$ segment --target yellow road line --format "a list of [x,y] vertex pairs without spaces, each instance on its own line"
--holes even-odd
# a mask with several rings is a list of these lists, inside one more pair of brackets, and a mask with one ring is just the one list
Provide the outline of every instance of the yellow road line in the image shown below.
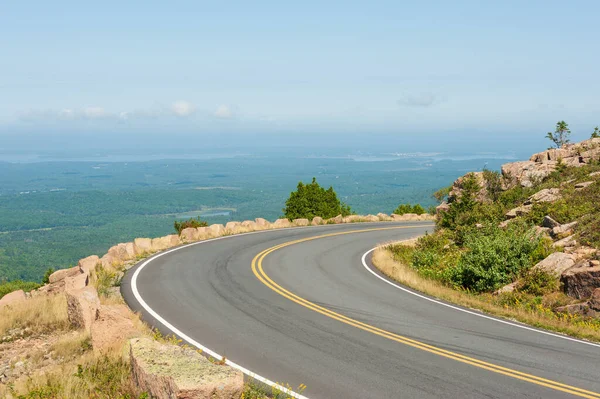
[[262,262],[266,256],[282,248],[292,245],[318,239],[335,236],[385,230],[414,228],[419,226],[402,226],[400,227],[392,227],[378,228],[332,233],[287,242],[267,249],[256,255],[252,262],[252,270],[255,276],[265,285],[282,296],[298,304],[323,315],[360,329],[418,349],[493,372],[580,397],[595,399],[600,399],[600,394],[551,380],[543,378],[473,358],[440,348],[390,332],[343,315],[309,301],[291,292],[274,282],[265,272],[262,266]]

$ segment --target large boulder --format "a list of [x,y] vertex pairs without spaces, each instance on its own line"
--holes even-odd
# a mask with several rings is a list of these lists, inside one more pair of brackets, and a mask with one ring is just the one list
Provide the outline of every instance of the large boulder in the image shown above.
[[556,162],[553,161],[545,163],[538,163],[531,161],[520,161],[502,165],[501,170],[506,183],[508,181],[508,187],[516,185],[520,185],[523,187],[532,187],[535,183],[539,182],[556,170]]
[[65,292],[70,292],[79,290],[84,288],[88,285],[89,281],[89,277],[88,273],[82,273],[72,277],[68,277],[64,279],[65,284],[64,288]]
[[343,219],[342,215],[336,215],[338,216],[328,219],[327,223],[330,224],[340,224],[344,222],[344,217]]
[[52,284],[65,279],[67,277],[72,277],[82,273],[82,271],[81,267],[77,266],[75,266],[75,267],[67,269],[62,269],[58,270],[50,275],[49,278],[49,283]]
[[552,246],[559,249],[562,248],[568,248],[573,249],[577,246],[577,242],[575,238],[575,236],[571,235],[553,243]]
[[311,225],[315,226],[324,224],[324,222],[323,218],[317,216],[313,218],[311,222]]
[[97,255],[93,255],[85,258],[81,259],[78,261],[78,265],[84,273],[90,274],[91,271],[95,270],[96,267],[99,262],[100,264],[100,259]]
[[92,323],[95,319],[100,303],[96,290],[93,287],[89,286],[79,290],[71,291],[66,292],[68,321],[75,328],[80,328],[90,332]]
[[91,336],[92,346],[95,352],[100,353],[109,351],[115,348],[120,349],[127,340],[140,334],[136,328],[131,316],[131,312],[127,306],[119,304],[120,305],[100,305],[96,313],[96,316],[91,325]]
[[379,222],[380,220],[378,216],[372,215],[367,215],[362,219],[366,222]]
[[587,182],[583,182],[575,184],[575,189],[579,191],[584,189],[595,183],[595,181],[585,181]]
[[180,245],[182,243],[179,235],[174,234],[168,235],[163,237],[155,238],[151,240],[153,252],[161,251],[173,247]]
[[555,238],[563,238],[567,236],[572,235],[576,226],[578,222],[574,220],[574,222],[564,224],[553,227],[551,235]]
[[208,225],[207,231],[211,237],[218,237],[222,236],[225,232],[225,227],[221,224],[213,224],[209,226]]
[[538,263],[533,267],[536,269],[559,276],[564,272],[575,265],[575,258],[571,255],[560,252],[556,252],[551,254],[543,260]]
[[196,351],[191,349],[169,344],[164,344],[145,338],[135,338],[130,341],[130,359],[133,379],[140,390],[148,392],[151,397],[158,399],[173,399],[177,398],[202,399],[236,399],[241,397],[244,389],[244,380],[241,372],[230,367],[213,363]]
[[591,297],[588,303],[590,308],[594,310],[595,311],[600,312],[600,288],[596,288],[592,293]]
[[310,223],[308,219],[304,218],[293,219],[293,225],[298,226],[308,226]]
[[199,236],[197,228],[191,227],[182,230],[180,236],[183,241],[190,242],[197,241]]
[[263,218],[256,218],[255,221],[256,224],[259,229],[268,229],[271,227],[271,223],[265,219]]
[[284,228],[291,227],[292,225],[290,221],[288,219],[284,218],[279,218],[281,219],[277,219],[273,224],[273,228]]
[[542,226],[546,228],[553,229],[560,226],[560,223],[559,223],[551,217],[547,215],[548,216],[545,216],[542,222]]
[[133,243],[134,245],[134,251],[136,256],[142,256],[147,255],[153,252],[152,245],[152,240],[149,238],[136,238]]
[[574,267],[564,272],[561,276],[561,281],[564,287],[565,293],[570,296],[579,299],[585,299],[590,298],[595,289],[600,288],[600,266],[591,266],[595,264],[590,261],[581,261]]
[[127,243],[120,243],[110,248],[107,253],[115,259],[120,262],[125,262],[129,260],[134,259],[136,256],[134,246],[132,241]]
[[354,223],[359,222],[361,221],[361,217],[358,215],[350,215],[343,218],[343,223]]
[[378,213],[377,216],[380,221],[392,221],[393,219],[388,215],[384,213]]
[[523,205],[516,208],[509,210],[504,216],[508,219],[513,219],[517,217],[523,216],[531,212],[533,206],[531,205]]
[[559,188],[548,188],[539,191],[535,194],[530,197],[526,202],[526,204],[540,203],[547,202],[554,202],[560,199],[561,197]]
[[7,294],[0,298],[0,309],[4,307],[5,306],[14,304],[23,301],[27,299],[27,297],[24,291],[22,290],[18,290]]
[[558,161],[569,157],[572,154],[566,149],[558,148],[560,149],[551,149],[535,154],[531,155],[530,161],[537,163],[541,163],[558,162]]
[[103,268],[108,269],[114,268],[116,265],[120,263],[118,260],[114,259],[115,258],[111,255],[107,253],[100,258],[100,263]]
[[248,231],[253,231],[258,230],[258,227],[255,221],[249,220],[245,220],[247,221],[243,221],[241,225]]

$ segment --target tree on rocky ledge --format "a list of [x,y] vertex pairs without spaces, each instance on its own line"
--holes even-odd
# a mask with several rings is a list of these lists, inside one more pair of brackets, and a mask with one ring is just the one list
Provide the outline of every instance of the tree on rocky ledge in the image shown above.
[[346,216],[351,214],[352,212],[349,206],[339,200],[335,192],[331,186],[326,190],[317,183],[316,178],[313,177],[311,184],[298,183],[297,190],[291,193],[286,203],[286,207],[283,209],[285,217],[291,220],[299,218],[304,218],[311,219],[317,216],[321,217],[325,219],[334,217],[338,215]]
[[565,144],[569,143],[570,139],[569,139],[571,132],[568,125],[565,121],[560,121],[556,123],[556,128],[554,133],[550,132],[547,133],[546,137],[553,142],[556,148],[560,148]]
[[591,138],[600,138],[600,127],[596,126],[594,129],[594,130],[591,135]]

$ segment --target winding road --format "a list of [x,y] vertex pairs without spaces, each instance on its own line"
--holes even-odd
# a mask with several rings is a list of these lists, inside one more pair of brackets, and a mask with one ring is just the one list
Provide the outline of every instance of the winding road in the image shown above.
[[432,228],[430,224],[416,222],[348,224],[264,231],[194,243],[166,251],[141,262],[127,272],[120,289],[131,308],[142,313],[142,318],[168,335],[174,332],[189,343],[200,347],[214,356],[224,355],[229,363],[268,382],[277,381],[295,387],[304,383],[307,387],[298,398],[518,398],[600,398],[600,345],[572,339],[489,317],[475,311],[450,306],[389,282],[372,269],[367,252],[379,243],[415,237]]

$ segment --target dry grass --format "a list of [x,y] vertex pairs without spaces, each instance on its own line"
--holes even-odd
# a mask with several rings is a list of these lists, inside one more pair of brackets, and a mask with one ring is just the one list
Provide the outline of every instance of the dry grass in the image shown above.
[[31,334],[41,334],[47,332],[61,330],[67,330],[69,327],[67,316],[67,305],[65,296],[61,294],[52,296],[39,296],[7,306],[0,310],[0,336],[4,335],[8,330],[15,328],[27,328]]
[[580,319],[575,316],[564,314],[556,314],[550,309],[540,305],[533,309],[526,309],[498,304],[499,298],[489,294],[481,295],[472,294],[462,291],[458,291],[432,280],[426,279],[418,275],[416,271],[394,259],[392,253],[384,247],[380,247],[373,253],[373,264],[385,275],[409,287],[434,297],[465,307],[482,311],[496,316],[529,324],[533,326],[566,334],[580,338],[595,341],[600,341],[600,331],[599,324]]

